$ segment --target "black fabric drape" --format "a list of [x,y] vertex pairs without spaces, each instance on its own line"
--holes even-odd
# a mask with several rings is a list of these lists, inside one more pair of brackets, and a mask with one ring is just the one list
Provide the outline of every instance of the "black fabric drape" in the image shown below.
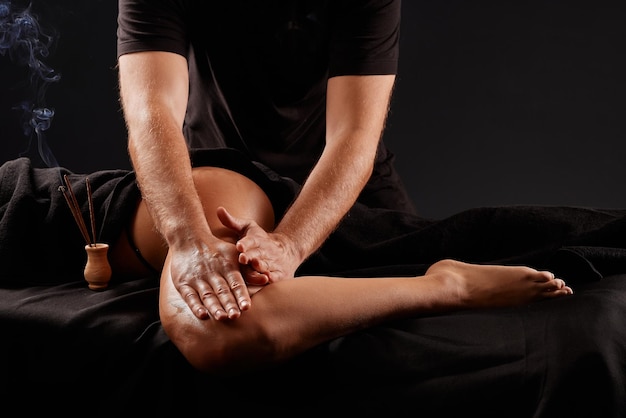
[[[330,341],[285,364],[230,380],[198,373],[189,366],[163,332],[158,317],[158,281],[146,278],[112,283],[105,292],[89,291],[82,276],[85,244],[58,188],[61,172],[69,174],[86,216],[84,176],[61,169],[34,169],[25,158],[3,164],[0,174],[0,331],[0,390],[3,405],[28,413],[61,413],[65,416],[104,417],[134,413],[155,416],[267,412],[277,416],[357,415],[362,416],[461,416],[557,418],[626,416],[626,255],[626,211],[618,209],[525,206],[477,208],[440,220],[426,219],[407,213],[355,206],[321,249],[302,266],[298,273],[355,276],[400,276],[421,274],[433,261],[448,257],[470,262],[520,264],[552,269],[574,287],[574,295],[517,308],[468,311],[417,317],[389,323]],[[132,172],[108,171],[90,174],[101,239],[113,239],[126,221],[139,196]],[[298,189],[293,183],[233,154],[210,153],[194,159],[195,164],[224,164],[254,178],[285,209]],[[21,395],[28,394],[39,401],[23,403]]]

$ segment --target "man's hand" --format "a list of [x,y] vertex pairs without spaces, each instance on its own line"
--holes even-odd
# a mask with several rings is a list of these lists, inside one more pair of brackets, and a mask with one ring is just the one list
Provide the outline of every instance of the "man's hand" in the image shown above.
[[212,317],[217,320],[238,318],[242,312],[250,308],[251,300],[247,287],[240,270],[240,265],[237,260],[238,252],[234,244],[217,239],[208,243],[204,242],[186,245],[182,248],[170,248],[170,254],[171,260],[170,271],[173,283],[194,314],[200,319],[205,319]]
[[218,217],[224,226],[236,232],[240,238],[236,244],[236,248],[240,253],[238,259],[239,263],[251,267],[254,274],[246,273],[246,281],[250,284],[260,284],[273,283],[281,280],[294,278],[295,272],[302,260],[294,250],[290,240],[283,234],[267,232],[254,221],[238,218],[229,213],[224,207],[218,207],[217,212]]

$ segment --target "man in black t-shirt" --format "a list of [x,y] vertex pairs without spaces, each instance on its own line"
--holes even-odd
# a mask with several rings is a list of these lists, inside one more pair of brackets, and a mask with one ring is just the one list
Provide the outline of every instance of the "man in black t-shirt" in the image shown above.
[[[413,211],[412,205],[392,164],[393,157],[381,140],[397,69],[400,10],[400,0],[271,1],[235,0],[215,2],[151,0],[119,0],[118,47],[121,98],[129,133],[129,150],[140,187],[157,226],[171,248],[173,281],[198,317],[236,317],[251,304],[237,261],[247,266],[244,270],[246,282],[260,284],[291,277],[301,263],[320,247],[357,199],[366,205]],[[285,214],[278,214],[276,229],[268,234],[253,224],[242,226],[242,237],[235,247],[218,241],[208,227],[192,181],[188,148],[235,148],[283,176],[290,177],[303,187]]]

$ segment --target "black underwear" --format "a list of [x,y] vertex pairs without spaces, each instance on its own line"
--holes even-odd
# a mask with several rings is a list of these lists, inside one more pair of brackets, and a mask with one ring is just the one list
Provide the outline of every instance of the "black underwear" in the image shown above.
[[159,277],[161,272],[156,269],[145,259],[136,245],[131,235],[130,226],[126,226],[126,232],[127,240],[130,246],[140,262],[150,271],[156,276]]

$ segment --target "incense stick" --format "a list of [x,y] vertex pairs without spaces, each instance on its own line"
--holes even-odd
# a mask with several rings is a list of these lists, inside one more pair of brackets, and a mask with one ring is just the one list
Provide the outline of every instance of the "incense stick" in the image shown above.
[[63,177],[66,184],[65,186],[60,186],[59,189],[63,194],[66,201],[83,237],[88,245],[94,245],[89,235],[88,231],[81,213],[81,211],[70,183],[66,174]]
[[91,186],[88,176],[85,179],[88,197],[89,211],[92,233],[92,244],[95,245],[96,241],[96,233],[95,216],[95,212],[93,202]]

